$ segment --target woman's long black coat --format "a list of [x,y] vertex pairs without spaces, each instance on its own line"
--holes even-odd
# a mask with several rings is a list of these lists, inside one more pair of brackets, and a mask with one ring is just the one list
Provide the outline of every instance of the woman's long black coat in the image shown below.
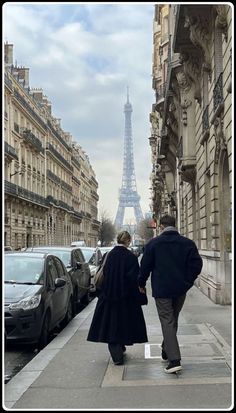
[[136,343],[142,343],[148,341],[145,322],[141,306],[138,302],[138,282],[139,266],[137,257],[125,247],[121,246],[115,246],[109,253],[104,268],[104,282],[98,300],[88,335],[87,340],[95,342],[116,343],[130,345]]

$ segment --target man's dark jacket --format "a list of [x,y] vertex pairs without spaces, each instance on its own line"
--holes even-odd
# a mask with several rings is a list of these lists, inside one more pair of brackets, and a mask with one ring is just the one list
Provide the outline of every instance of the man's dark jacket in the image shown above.
[[202,259],[199,254],[195,243],[191,240],[179,234],[177,230],[169,230],[154,238],[146,245],[141,262],[140,275],[138,281],[140,287],[144,287],[151,271],[152,296],[156,298],[170,298],[179,296],[187,292],[193,285],[194,281],[200,273],[202,268]]

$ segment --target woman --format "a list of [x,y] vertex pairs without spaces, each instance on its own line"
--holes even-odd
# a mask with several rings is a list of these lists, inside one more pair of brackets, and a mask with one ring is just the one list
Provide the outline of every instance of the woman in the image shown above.
[[126,231],[122,231],[117,237],[117,245],[110,251],[103,269],[104,275],[104,279],[88,335],[87,339],[88,341],[108,343],[108,348],[112,357],[114,364],[123,364],[123,354],[126,349],[124,345],[132,345],[135,343],[142,343],[148,341],[145,322],[141,306],[138,300],[138,283],[137,279],[139,272],[139,266],[137,257],[132,252],[127,249],[131,241],[131,235]]

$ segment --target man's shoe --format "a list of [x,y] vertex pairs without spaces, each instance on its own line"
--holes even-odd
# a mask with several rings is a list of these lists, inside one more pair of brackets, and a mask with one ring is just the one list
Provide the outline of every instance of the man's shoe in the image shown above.
[[172,360],[174,361],[170,361],[170,362],[166,368],[163,370],[167,373],[174,373],[178,371],[182,370],[182,366],[181,365],[180,360]]
[[162,349],[161,357],[162,361],[163,362],[167,362],[168,360],[168,358],[166,352]]

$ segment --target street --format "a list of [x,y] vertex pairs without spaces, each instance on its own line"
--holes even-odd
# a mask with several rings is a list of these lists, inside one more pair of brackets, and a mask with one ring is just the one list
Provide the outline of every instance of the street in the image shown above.
[[[5,348],[4,359],[4,383],[6,384],[40,352],[35,344],[29,344],[13,342],[8,342]],[[49,340],[49,344],[63,329],[58,327],[53,330]],[[81,304],[78,313],[80,313],[86,306]]]

